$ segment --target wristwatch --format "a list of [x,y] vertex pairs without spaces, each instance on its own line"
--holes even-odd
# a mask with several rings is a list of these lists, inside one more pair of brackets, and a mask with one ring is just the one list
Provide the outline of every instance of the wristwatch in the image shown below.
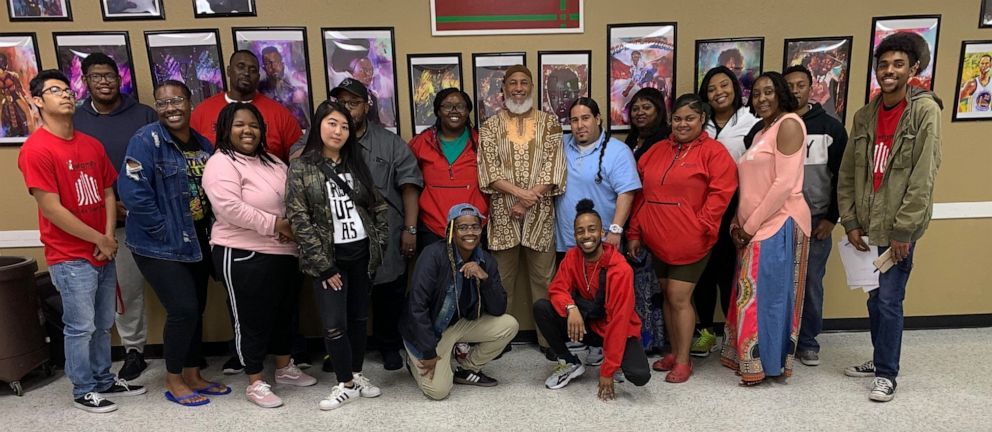
[[417,235],[417,227],[415,226],[406,226],[402,229],[406,232],[407,232],[412,235]]
[[566,305],[565,308],[566,313],[570,312],[573,309],[577,309],[577,306],[574,304],[568,304],[570,305]]
[[617,224],[611,224],[608,228],[609,232],[613,234],[622,234],[624,231],[623,227]]

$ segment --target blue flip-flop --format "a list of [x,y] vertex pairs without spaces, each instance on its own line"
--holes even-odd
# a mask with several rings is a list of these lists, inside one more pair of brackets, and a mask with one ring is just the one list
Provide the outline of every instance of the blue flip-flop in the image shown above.
[[171,391],[165,391],[164,395],[166,399],[177,404],[188,407],[201,406],[210,403],[210,400],[205,398],[199,401],[189,401],[195,397],[202,396],[199,392],[194,391],[194,392],[188,395],[180,397],[177,397],[172,394]]
[[[200,394],[207,395],[215,396],[226,395],[232,392],[231,388],[221,383],[211,382],[208,381],[208,386],[200,389],[194,389],[194,391]],[[217,388],[223,388],[224,390],[219,391],[211,390]]]

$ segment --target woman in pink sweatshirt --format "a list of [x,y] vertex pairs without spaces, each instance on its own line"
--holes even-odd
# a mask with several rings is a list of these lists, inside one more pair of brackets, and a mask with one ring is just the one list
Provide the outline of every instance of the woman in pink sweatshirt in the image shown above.
[[297,307],[302,277],[297,268],[297,247],[285,213],[285,197],[287,166],[265,150],[266,127],[262,116],[255,106],[247,103],[231,103],[220,112],[216,125],[216,151],[206,164],[203,176],[203,186],[214,207],[215,220],[210,239],[215,267],[228,292],[234,325],[235,349],[249,379],[245,398],[259,406],[270,408],[282,405],[282,400],[271,391],[270,386],[263,378],[263,362],[267,353],[275,354],[275,383],[306,387],[316,384],[316,379],[302,372],[289,360],[292,339],[291,314]]

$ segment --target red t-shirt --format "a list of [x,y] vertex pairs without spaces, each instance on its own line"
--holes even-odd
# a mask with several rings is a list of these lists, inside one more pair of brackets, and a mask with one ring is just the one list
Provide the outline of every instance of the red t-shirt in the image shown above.
[[[298,141],[302,134],[299,123],[289,110],[274,100],[258,92],[251,102],[261,113],[267,129],[266,136],[266,150],[288,164],[290,146]],[[190,126],[209,140],[212,145],[216,146],[215,127],[220,112],[229,102],[225,93],[221,92],[201,102],[192,112]]]
[[[88,226],[102,233],[106,230],[107,217],[104,198],[104,189],[111,188],[117,176],[116,171],[110,162],[101,143],[94,138],[76,130],[71,141],[56,136],[44,128],[40,128],[26,140],[19,153],[18,164],[29,192],[33,189],[58,194],[62,206]],[[49,266],[69,260],[85,259],[95,266],[103,266],[107,261],[98,261],[94,256],[94,244],[67,233],[45,218],[39,207],[38,214],[40,235],[44,248],[46,260]]]
[[873,161],[873,190],[877,191],[880,186],[887,168],[887,162],[891,152],[894,139],[894,135],[900,119],[907,104],[904,98],[900,103],[893,107],[888,109],[883,106],[879,109],[876,129],[875,134],[875,143]]

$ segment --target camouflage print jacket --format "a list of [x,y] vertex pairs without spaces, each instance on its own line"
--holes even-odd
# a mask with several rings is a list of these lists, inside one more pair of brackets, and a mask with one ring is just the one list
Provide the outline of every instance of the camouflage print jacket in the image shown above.
[[[299,158],[291,161],[288,174],[286,200],[287,214],[299,248],[301,271],[319,280],[323,280],[339,272],[334,260],[334,228],[332,211],[328,195],[328,182],[319,165],[304,158]],[[386,203],[374,187],[369,188],[355,180],[351,197],[355,203],[360,218],[369,238],[370,257],[368,271],[372,277],[380,266],[387,236]]]

